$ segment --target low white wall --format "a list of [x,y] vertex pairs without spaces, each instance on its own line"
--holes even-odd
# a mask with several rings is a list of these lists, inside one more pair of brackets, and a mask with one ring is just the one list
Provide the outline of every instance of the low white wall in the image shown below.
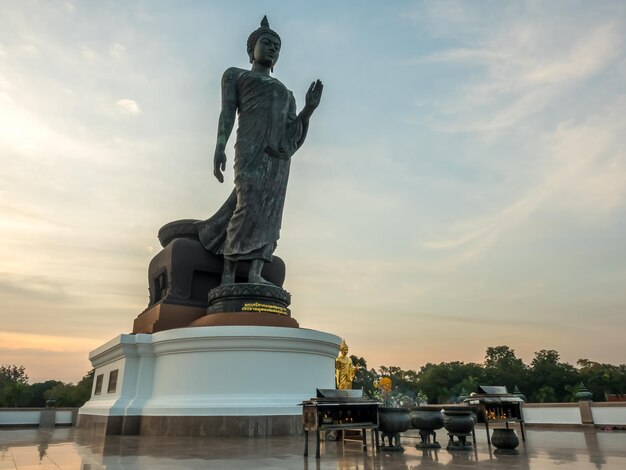
[[0,410],[0,425],[10,426],[21,425],[32,425],[39,426],[40,418],[41,413],[40,410],[22,410],[18,409]]
[[72,423],[72,414],[73,414],[72,410],[57,410],[55,416],[55,424],[60,425],[71,425]]
[[[526,424],[548,424],[571,425],[578,425],[582,424],[581,406],[585,408],[585,402],[581,403],[557,403],[547,404],[527,403],[523,405],[523,413]],[[603,402],[595,403],[591,402],[590,407],[593,424],[600,426],[606,425],[619,426],[626,426],[626,402],[610,403]]]
[[595,425],[617,425],[626,426],[626,403],[598,403],[596,404],[592,404],[592,416]]
[[523,413],[524,419],[527,424],[559,424],[578,425],[582,424],[580,409],[577,403],[566,404],[525,404],[523,407]]
[[[0,426],[39,426],[41,417],[41,409],[25,408],[0,408]],[[71,425],[72,421],[73,409],[57,409],[55,415],[55,425]]]

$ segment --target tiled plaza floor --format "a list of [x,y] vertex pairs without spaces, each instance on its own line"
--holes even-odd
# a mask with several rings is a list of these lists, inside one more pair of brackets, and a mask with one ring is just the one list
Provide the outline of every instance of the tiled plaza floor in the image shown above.
[[[362,469],[505,469],[594,469],[619,470],[626,469],[626,432],[606,432],[589,429],[532,429],[527,431],[527,442],[519,447],[519,456],[495,456],[487,444],[484,429],[477,427],[477,445],[475,451],[450,453],[444,449],[426,452],[415,449],[415,439],[405,438],[403,444],[406,450],[401,454],[374,454],[371,448],[364,454],[358,444],[330,442],[323,444],[321,459],[315,459],[312,441],[313,452],[308,458],[302,457],[303,437],[243,438],[211,438],[122,436],[95,437],[86,432],[73,428],[60,428],[48,431],[36,429],[0,429],[0,470],[59,470],[142,469],[150,470],[171,469],[339,469],[343,470]],[[445,433],[439,432],[439,439],[443,444]]]

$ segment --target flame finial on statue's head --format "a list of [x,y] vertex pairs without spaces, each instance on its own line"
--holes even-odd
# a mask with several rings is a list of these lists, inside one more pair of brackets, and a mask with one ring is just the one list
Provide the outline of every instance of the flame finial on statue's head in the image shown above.
[[347,342],[346,344],[345,339],[342,339],[342,344],[341,342],[340,350],[346,349],[346,350],[348,349]]
[[253,62],[253,58],[254,50],[257,41],[262,34],[270,34],[277,38],[281,42],[280,36],[274,31],[270,28],[268,19],[265,14],[262,20],[261,19],[260,27],[251,33],[247,41],[247,52],[249,56],[251,64]]

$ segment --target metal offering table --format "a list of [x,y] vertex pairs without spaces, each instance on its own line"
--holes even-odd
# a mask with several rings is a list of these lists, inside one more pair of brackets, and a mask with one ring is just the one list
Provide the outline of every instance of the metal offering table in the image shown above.
[[506,387],[502,386],[479,386],[478,391],[464,400],[464,403],[475,407],[479,423],[483,422],[485,424],[488,444],[491,445],[491,441],[489,433],[489,426],[503,423],[508,430],[510,423],[519,423],[522,439],[525,442],[525,437],[524,422],[521,407],[524,400],[517,395],[509,393]]
[[378,401],[364,398],[362,389],[354,390],[317,389],[317,396],[301,403],[303,409],[304,443],[304,456],[308,456],[309,431],[316,431],[316,458],[320,458],[320,433],[328,431],[360,430],[362,434],[362,447],[365,452],[367,448],[367,430],[371,430],[372,442],[377,452],[379,450],[378,423]]

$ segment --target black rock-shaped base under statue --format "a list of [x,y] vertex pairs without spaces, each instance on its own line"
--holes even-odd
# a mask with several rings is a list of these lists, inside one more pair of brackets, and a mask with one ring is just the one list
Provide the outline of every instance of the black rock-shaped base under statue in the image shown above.
[[208,307],[205,316],[193,322],[190,326],[211,326],[246,325],[292,327],[299,327],[298,322],[292,318],[289,306],[291,298],[289,293],[280,287],[268,284],[248,283],[235,283],[217,286],[208,293]]
[[267,284],[244,283],[229,284],[221,285],[212,289],[208,295],[208,304],[207,313],[230,312],[265,312],[290,316],[290,310],[288,309],[291,299],[290,294],[282,288]]

